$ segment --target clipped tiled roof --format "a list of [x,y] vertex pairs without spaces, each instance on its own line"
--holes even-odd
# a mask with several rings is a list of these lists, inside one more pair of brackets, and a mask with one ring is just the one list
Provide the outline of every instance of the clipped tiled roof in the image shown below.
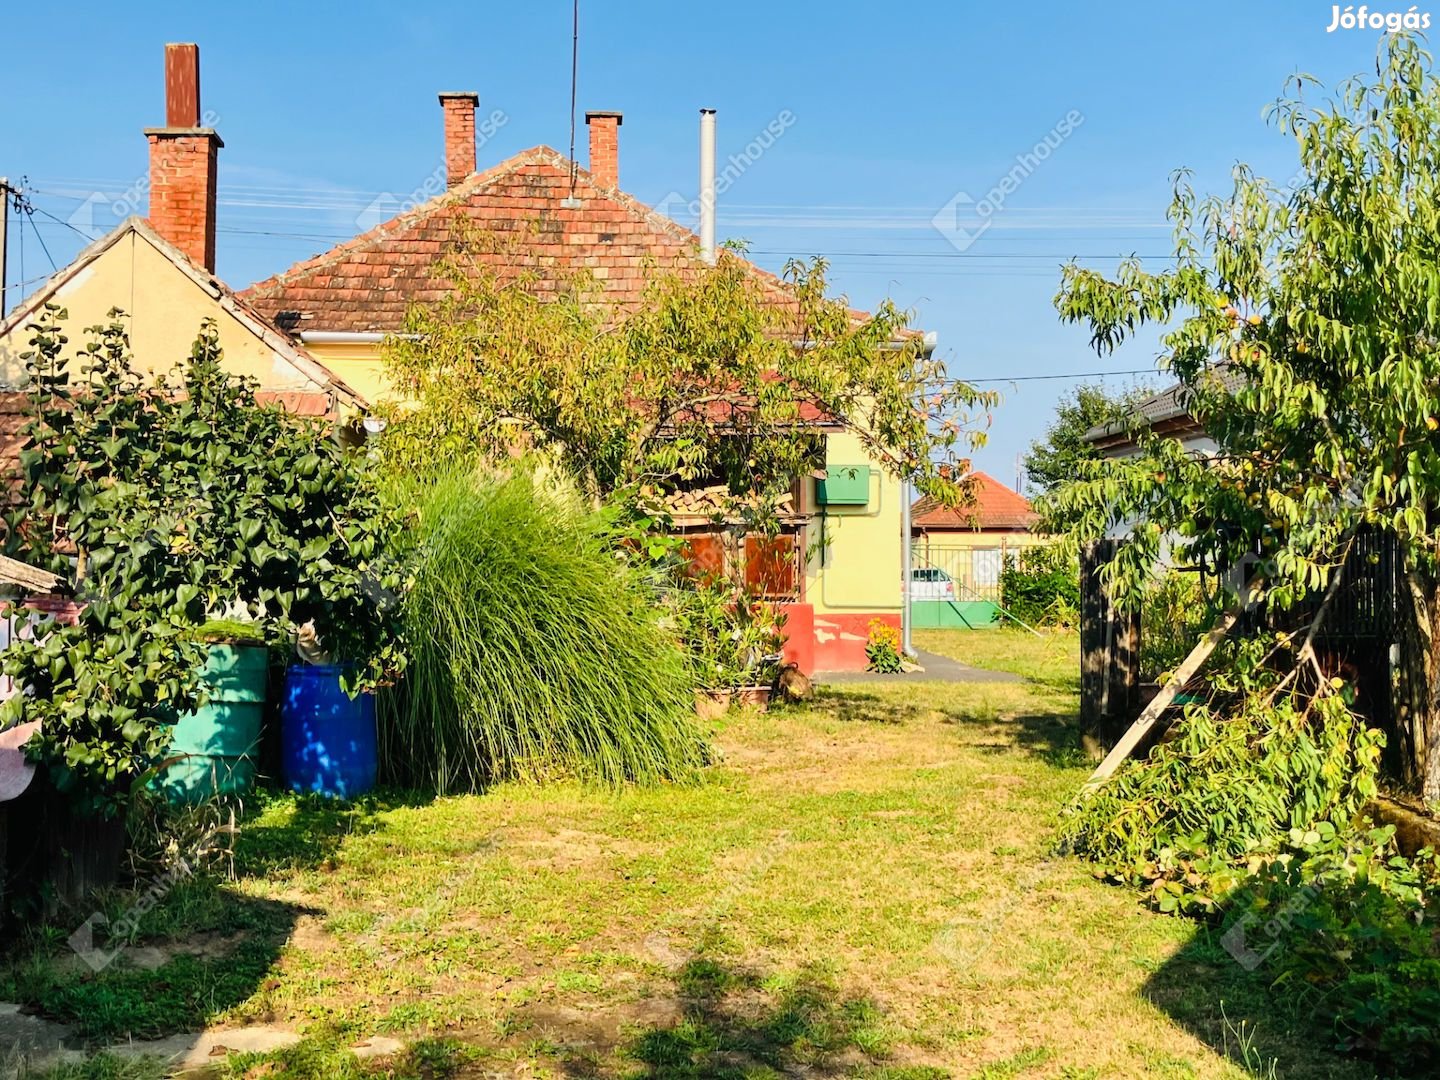
[[[1189,412],[1193,393],[1182,384],[1177,383],[1136,403],[1133,409],[1133,419],[1140,427],[1152,429],[1163,434],[1189,435],[1203,433],[1203,428]],[[1117,422],[1092,428],[1081,437],[1083,441],[1105,451],[1135,445],[1127,423]],[[1227,361],[1216,365],[1211,374],[1218,379],[1220,388],[1231,394],[1244,384],[1245,376]]]
[[[572,163],[555,150],[540,145],[466,179],[451,190],[356,237],[245,290],[241,295],[272,320],[282,311],[300,312],[300,332],[396,332],[411,302],[434,303],[450,292],[450,285],[435,273],[435,264],[473,231],[495,238],[495,249],[478,257],[500,274],[534,273],[537,294],[554,293],[566,279],[587,270],[610,302],[624,308],[639,304],[648,280],[658,272],[699,270],[698,236],[622,192],[597,186],[586,170],[574,169],[574,191],[579,207],[561,205],[572,193]],[[778,305],[794,303],[781,279],[746,262],[746,266]],[[723,251],[721,258],[739,258]]]
[[[277,400],[288,398],[322,399],[326,401],[325,409],[317,413],[310,411],[305,415],[327,415],[343,403],[356,408],[364,408],[369,404],[342,380],[281,331],[219,278],[193,263],[189,257],[163,237],[143,218],[132,216],[81,251],[72,262],[57,272],[0,322],[0,333],[8,333],[24,325],[69,282],[77,279],[103,255],[130,234],[137,234],[167,258],[202,290],[214,299],[215,303],[271,350],[280,366],[305,378],[316,386],[316,391],[281,392],[275,395]],[[0,431],[0,456],[3,456],[4,434]],[[0,425],[5,414],[0,407]]]
[[953,530],[993,530],[1028,531],[1038,519],[1027,499],[985,473],[976,471],[968,479],[974,502],[958,508],[947,508],[928,496],[919,500],[912,507],[912,531]]

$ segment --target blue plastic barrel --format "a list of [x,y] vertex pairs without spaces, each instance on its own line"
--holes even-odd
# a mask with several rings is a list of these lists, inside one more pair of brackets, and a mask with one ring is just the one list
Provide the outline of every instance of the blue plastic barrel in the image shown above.
[[282,710],[281,738],[283,771],[287,785],[296,792],[313,792],[339,798],[351,798],[371,790],[375,786],[377,771],[377,745],[374,697],[368,693],[352,699],[341,687],[340,679],[345,668],[339,665],[295,665],[287,670]]

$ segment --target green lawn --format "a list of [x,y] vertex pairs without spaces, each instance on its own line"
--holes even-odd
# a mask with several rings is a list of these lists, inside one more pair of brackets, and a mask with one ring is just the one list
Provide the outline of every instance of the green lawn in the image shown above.
[[[296,1051],[230,1065],[244,1077],[483,1076],[1237,1077],[1269,1073],[1243,1065],[1278,1058],[1281,1077],[1359,1077],[1367,1073],[1326,1054],[1295,1011],[1278,1008],[1195,924],[1146,912],[1129,892],[1095,882],[1084,865],[1049,854],[1058,809],[1089,771],[1075,744],[1075,637],[1002,632],[926,631],[916,643],[980,666],[1009,668],[1036,681],[1016,684],[846,686],[809,709],[733,715],[716,735],[721,758],[695,786],[609,792],[568,785],[499,787],[480,797],[436,799],[380,796],[347,809],[285,797],[268,799],[242,833],[233,882],[185,882],[143,923],[142,946],[96,976],[64,960],[63,931],[15,964],[0,986],[100,1039],[259,1020],[293,1027],[308,1037]],[[384,1066],[358,1066],[342,1047],[382,1032],[412,1043],[409,1054]]]

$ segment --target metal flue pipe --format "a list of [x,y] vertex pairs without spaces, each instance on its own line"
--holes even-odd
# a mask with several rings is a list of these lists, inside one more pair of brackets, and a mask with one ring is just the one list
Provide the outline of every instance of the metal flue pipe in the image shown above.
[[715,234],[716,216],[715,161],[715,109],[701,108],[700,113],[700,147],[699,190],[700,218],[699,224],[701,257],[707,264],[714,265],[717,260]]

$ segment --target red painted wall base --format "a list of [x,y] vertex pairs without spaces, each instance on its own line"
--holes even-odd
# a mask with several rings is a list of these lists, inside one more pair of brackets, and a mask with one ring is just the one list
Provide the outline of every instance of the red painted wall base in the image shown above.
[[779,609],[785,616],[785,628],[786,640],[782,650],[783,663],[796,663],[803,674],[810,675],[815,672],[815,638],[813,605],[801,603],[778,604]]
[[869,612],[865,613],[822,613],[814,615],[814,662],[817,671],[826,672],[864,670],[868,663],[865,647],[869,634],[869,623],[877,618],[899,631],[902,619],[898,612]]

